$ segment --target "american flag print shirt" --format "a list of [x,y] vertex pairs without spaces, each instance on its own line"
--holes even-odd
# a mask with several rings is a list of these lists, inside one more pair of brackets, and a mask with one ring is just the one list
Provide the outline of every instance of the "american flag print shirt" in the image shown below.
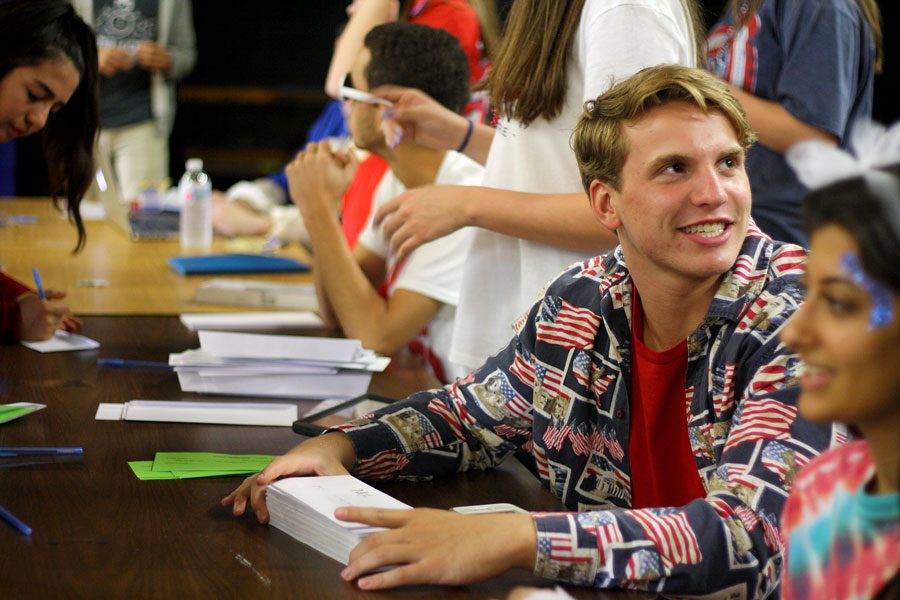
[[[804,298],[800,285],[806,254],[799,246],[776,243],[752,229],[733,268],[726,273],[702,323],[688,338],[688,364],[684,393],[690,443],[707,496],[680,507],[631,509],[629,446],[632,282],[620,248],[571,267],[548,285],[541,298],[515,326],[515,338],[480,368],[444,388],[420,393],[339,428],[351,436],[358,456],[355,473],[360,477],[422,479],[468,470],[493,467],[511,452],[572,512],[532,514],[537,528],[536,574],[560,581],[603,588],[622,587],[679,595],[702,594],[704,598],[764,598],[778,589],[783,564],[778,525],[783,505],[798,469],[826,448],[844,440],[841,428],[811,424],[797,415],[797,357],[780,342],[777,333]],[[662,462],[668,449],[658,448]]]

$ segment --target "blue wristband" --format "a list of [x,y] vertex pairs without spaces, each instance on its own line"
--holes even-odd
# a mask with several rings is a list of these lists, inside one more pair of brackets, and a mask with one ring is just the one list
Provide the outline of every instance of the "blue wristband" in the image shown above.
[[456,150],[456,152],[461,153],[465,150],[472,134],[474,126],[474,122],[468,119],[468,127],[465,135],[460,145]]

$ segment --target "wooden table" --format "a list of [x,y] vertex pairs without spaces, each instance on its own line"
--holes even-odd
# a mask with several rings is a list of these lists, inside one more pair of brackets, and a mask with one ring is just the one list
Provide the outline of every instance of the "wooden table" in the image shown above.
[[[97,368],[97,356],[163,360],[169,352],[198,346],[196,335],[187,331],[175,317],[131,317],[86,317],[83,333],[102,342],[100,350],[42,355],[20,346],[0,346],[0,393],[3,402],[29,401],[47,404],[47,408],[0,427],[0,445],[83,446],[83,460],[0,470],[0,502],[35,530],[29,539],[0,522],[0,588],[5,598],[436,598],[503,598],[512,586],[547,584],[525,572],[514,572],[486,583],[462,587],[419,587],[381,593],[364,593],[338,578],[342,566],[282,533],[248,518],[235,519],[218,501],[239,483],[239,477],[165,481],[138,481],[125,461],[152,459],[156,451],[205,451],[280,454],[301,440],[287,428],[95,421],[97,403],[145,399],[175,399],[194,395],[182,393],[172,372]],[[424,484],[379,484],[380,489],[412,505],[445,508],[455,505],[507,501],[535,510],[559,510],[559,502],[513,459],[494,471],[467,473]],[[375,375],[371,391],[398,397],[422,388],[429,378],[418,365],[399,361],[389,373]],[[620,598],[633,596],[572,589],[578,598]]]
[[[52,202],[47,198],[13,199],[0,198],[0,212],[9,215],[30,215],[36,217],[37,223],[11,225],[0,228],[0,264],[6,273],[32,286],[32,267],[38,267],[46,287],[65,290],[68,294],[67,304],[77,315],[144,315],[177,314],[185,312],[210,312],[240,309],[196,304],[192,301],[197,286],[211,277],[177,275],[167,264],[167,258],[184,253],[177,241],[131,241],[123,232],[107,221],[86,221],[87,243],[83,251],[76,255],[72,254],[77,238],[75,227],[53,208]],[[312,276],[308,274],[291,274],[241,275],[240,279],[256,279],[297,283],[312,281]],[[278,254],[303,261],[309,258],[296,244]],[[226,252],[229,246],[227,241],[217,238],[210,252]],[[88,282],[103,279],[108,283],[103,287],[90,287]]]

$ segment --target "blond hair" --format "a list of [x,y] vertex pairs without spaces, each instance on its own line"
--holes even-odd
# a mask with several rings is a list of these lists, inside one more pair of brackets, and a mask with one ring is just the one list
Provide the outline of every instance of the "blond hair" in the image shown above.
[[673,102],[687,102],[695,105],[708,114],[712,111],[722,113],[733,127],[740,145],[746,151],[757,139],[749,125],[740,103],[730,92],[726,84],[704,70],[676,65],[660,65],[644,69],[614,86],[595,100],[587,101],[573,133],[572,144],[585,190],[589,191],[592,180],[597,180],[608,184],[617,190],[621,190],[621,174],[628,151],[623,128],[636,122],[652,109]]

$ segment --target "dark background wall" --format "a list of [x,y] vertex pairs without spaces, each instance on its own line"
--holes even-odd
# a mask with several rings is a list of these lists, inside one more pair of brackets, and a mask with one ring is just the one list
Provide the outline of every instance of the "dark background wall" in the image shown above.
[[[179,109],[171,141],[171,172],[174,179],[180,176],[186,156],[202,156],[216,187],[223,188],[240,179],[261,176],[279,168],[304,141],[307,129],[327,101],[322,89],[336,29],[345,19],[343,0],[266,0],[258,3],[244,0],[192,0],[198,45],[198,61],[194,72],[179,85]],[[900,59],[895,32],[898,10],[896,2],[882,0],[878,3],[883,11],[887,60],[884,74],[876,78],[874,117],[883,122],[892,122],[900,118],[900,95],[889,88],[887,82],[900,80]],[[17,191],[18,195],[44,195],[44,175],[37,136],[18,141]],[[726,0],[702,0],[707,23],[715,20]],[[502,15],[511,0],[497,0]]]

